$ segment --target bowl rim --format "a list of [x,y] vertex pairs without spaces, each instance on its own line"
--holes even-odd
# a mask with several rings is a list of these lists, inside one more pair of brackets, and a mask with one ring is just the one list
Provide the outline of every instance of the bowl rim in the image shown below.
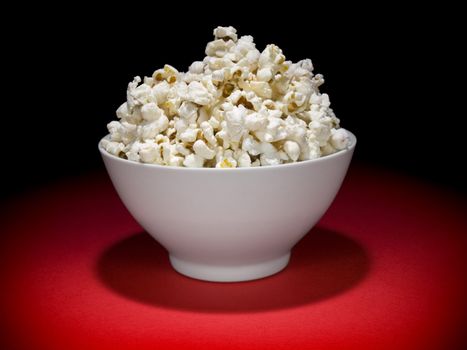
[[341,156],[354,150],[357,142],[357,138],[353,133],[346,129],[345,130],[349,133],[350,139],[350,145],[344,149],[328,155],[313,159],[283,164],[265,166],[249,167],[223,168],[209,168],[205,167],[199,168],[193,168],[156,164],[142,163],[121,158],[111,154],[104,149],[101,144],[103,139],[107,139],[111,136],[108,134],[98,141],[98,148],[102,156],[111,160],[124,163],[128,165],[158,169],[182,171],[211,172],[221,172],[254,171],[262,171],[292,168],[293,167],[302,167],[312,163],[318,163],[327,161]]

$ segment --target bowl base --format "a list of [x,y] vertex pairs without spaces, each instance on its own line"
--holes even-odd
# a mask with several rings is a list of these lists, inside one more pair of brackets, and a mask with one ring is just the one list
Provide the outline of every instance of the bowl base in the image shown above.
[[269,276],[274,274],[284,269],[288,264],[290,257],[290,251],[286,254],[271,260],[260,262],[255,264],[231,266],[220,266],[204,264],[189,261],[185,261],[169,254],[169,256],[172,267],[178,272],[186,276],[200,280],[216,282],[235,282],[253,280]]

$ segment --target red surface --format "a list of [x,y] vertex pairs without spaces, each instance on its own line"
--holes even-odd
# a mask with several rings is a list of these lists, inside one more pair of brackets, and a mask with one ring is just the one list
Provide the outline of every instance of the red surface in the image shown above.
[[2,207],[0,249],[0,344],[2,349],[205,349],[212,348],[235,349],[245,348],[268,349],[453,349],[461,346],[461,334],[466,324],[466,257],[467,209],[465,200],[451,193],[406,177],[381,170],[353,166],[335,202],[320,223],[294,250],[290,264],[283,272],[271,277],[252,282],[220,284],[197,281],[180,275],[170,268],[166,252],[139,227],[123,207],[106,176],[101,174],[69,180],[11,200]]

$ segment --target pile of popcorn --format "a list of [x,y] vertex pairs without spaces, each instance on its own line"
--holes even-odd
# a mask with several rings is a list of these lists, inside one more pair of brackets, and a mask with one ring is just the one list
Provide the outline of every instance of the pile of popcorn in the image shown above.
[[346,148],[349,143],[349,134],[339,126],[339,121],[331,109],[328,95],[319,93],[319,87],[324,81],[322,75],[313,73],[312,63],[308,58],[295,63],[287,61],[280,48],[273,44],[269,45],[261,52],[256,48],[251,35],[238,38],[234,27],[217,27],[214,31],[215,40],[207,44],[205,60],[193,62],[185,74],[168,65],[155,71],[152,77],[136,77],[128,84],[127,101],[120,106],[116,112],[119,121],[113,121],[108,124],[110,136],[101,142],[107,152],[131,161],[172,166],[230,168],[276,165],[317,158]]

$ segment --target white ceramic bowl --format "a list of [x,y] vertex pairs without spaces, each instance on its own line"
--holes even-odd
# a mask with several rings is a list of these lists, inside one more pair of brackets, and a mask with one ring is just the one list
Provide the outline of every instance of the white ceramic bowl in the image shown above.
[[356,143],[356,137],[351,133],[351,144],[348,149],[317,159],[275,166],[229,169],[173,167],[138,163],[122,159],[112,155],[99,146],[106,168],[119,195],[130,212],[146,231],[168,250],[171,264],[178,272],[194,278],[211,281],[242,281],[256,279],[276,273],[285,268],[289,260],[291,249],[317,222],[329,207],[339,189],[347,171]]

